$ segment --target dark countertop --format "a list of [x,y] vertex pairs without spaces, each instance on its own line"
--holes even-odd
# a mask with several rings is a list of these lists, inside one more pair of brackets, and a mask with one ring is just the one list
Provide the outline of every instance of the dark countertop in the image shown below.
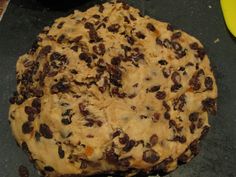
[[[140,8],[143,13],[163,21],[167,21],[181,29],[182,29],[200,39],[207,49],[217,79],[219,90],[219,97],[218,104],[219,110],[217,116],[211,117],[210,120],[212,127],[208,135],[201,144],[202,149],[199,155],[188,164],[180,167],[174,172],[167,176],[172,177],[236,177],[236,104],[236,38],[232,37],[225,26],[218,0],[179,0],[175,1],[171,0],[129,0],[128,2]],[[53,22],[54,18],[67,15],[74,9],[84,10],[93,5],[101,1],[85,0],[81,2],[81,0],[60,1],[45,0],[43,5],[35,0],[12,0],[3,19],[0,23],[0,75],[1,79],[0,86],[0,121],[1,119],[0,128],[0,177],[18,177],[18,167],[22,164],[29,167],[30,171],[30,177],[38,177],[37,173],[30,164],[22,151],[17,147],[11,134],[7,119],[8,115],[8,99],[15,88],[15,64],[19,55],[23,54],[30,48],[31,44],[43,27]],[[62,10],[58,7],[66,7],[67,10]],[[219,39],[219,43],[214,43],[215,39]]]

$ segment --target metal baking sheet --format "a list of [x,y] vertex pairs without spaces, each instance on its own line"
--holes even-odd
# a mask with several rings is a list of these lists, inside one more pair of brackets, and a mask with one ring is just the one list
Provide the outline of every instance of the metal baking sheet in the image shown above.
[[[217,79],[219,90],[219,96],[218,105],[219,109],[218,114],[210,119],[212,127],[208,135],[201,144],[202,149],[199,155],[188,164],[180,167],[174,172],[168,175],[168,177],[236,177],[236,129],[236,49],[236,40],[228,31],[225,25],[220,6],[219,0],[140,0],[128,0],[128,3],[137,7],[145,14],[160,20],[169,22],[178,28],[182,29],[200,39],[207,49]],[[19,165],[26,165],[30,171],[30,177],[38,177],[37,172],[28,161],[26,156],[17,146],[12,136],[8,123],[8,99],[15,88],[15,64],[18,56],[24,53],[30,48],[31,44],[43,27],[50,24],[58,17],[67,15],[75,9],[84,10],[95,4],[103,2],[92,0],[61,0],[57,1],[53,0],[12,0],[0,24],[0,121],[0,177],[17,177]]]

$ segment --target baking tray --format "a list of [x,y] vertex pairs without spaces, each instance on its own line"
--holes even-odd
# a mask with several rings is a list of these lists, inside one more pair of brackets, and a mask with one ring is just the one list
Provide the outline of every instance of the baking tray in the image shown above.
[[[130,0],[128,3],[137,7],[145,14],[160,20],[169,22],[178,28],[182,29],[200,39],[207,49],[216,76],[219,89],[219,97],[218,104],[219,110],[216,116],[210,118],[212,127],[208,135],[201,144],[201,153],[188,164],[180,167],[174,172],[166,176],[169,177],[236,177],[236,84],[236,39],[230,35],[225,25],[220,6],[219,0],[152,0]],[[74,9],[85,10],[93,5],[105,1],[81,0],[54,1],[52,0],[12,0],[0,24],[0,121],[0,177],[18,177],[18,169],[19,165],[23,165],[27,166],[30,172],[30,177],[38,177],[37,172],[28,161],[27,157],[17,146],[12,136],[8,123],[8,100],[15,88],[15,64],[18,56],[26,52],[30,47],[36,36],[45,26],[51,24],[57,17],[69,15]]]

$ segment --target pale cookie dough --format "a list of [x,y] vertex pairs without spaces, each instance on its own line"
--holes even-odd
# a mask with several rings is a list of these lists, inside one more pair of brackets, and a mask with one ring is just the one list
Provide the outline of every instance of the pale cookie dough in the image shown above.
[[119,2],[110,2],[89,9],[85,12],[76,11],[67,17],[57,19],[51,27],[46,27],[37,39],[28,53],[20,57],[17,63],[17,90],[10,100],[11,104],[9,118],[13,133],[19,145],[29,155],[30,159],[45,177],[85,176],[102,173],[118,173],[131,174],[156,172],[160,174],[167,173],[175,169],[180,164],[187,162],[199,153],[198,143],[209,130],[208,113],[216,113],[217,86],[208,59],[201,43],[193,37],[180,30],[176,30],[170,25],[145,16],[140,15],[139,10]]

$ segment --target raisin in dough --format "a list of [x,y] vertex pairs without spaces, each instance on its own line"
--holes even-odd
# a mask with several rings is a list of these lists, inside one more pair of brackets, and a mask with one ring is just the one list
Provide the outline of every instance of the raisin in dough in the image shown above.
[[165,173],[172,171],[180,164],[190,161],[199,152],[198,143],[209,130],[208,113],[216,113],[217,86],[209,62],[202,45],[198,40],[182,31],[173,29],[171,25],[158,21],[147,16],[140,15],[139,10],[119,2],[110,2],[89,9],[85,12],[76,11],[67,17],[57,19],[51,27],[47,27],[39,35],[31,50],[26,54],[20,57],[17,63],[17,90],[10,100],[11,104],[9,118],[14,136],[21,147],[29,156],[31,160],[44,176],[51,177],[78,175],[84,176],[102,173],[112,173],[121,172],[133,174],[140,172],[148,173],[152,172]]

